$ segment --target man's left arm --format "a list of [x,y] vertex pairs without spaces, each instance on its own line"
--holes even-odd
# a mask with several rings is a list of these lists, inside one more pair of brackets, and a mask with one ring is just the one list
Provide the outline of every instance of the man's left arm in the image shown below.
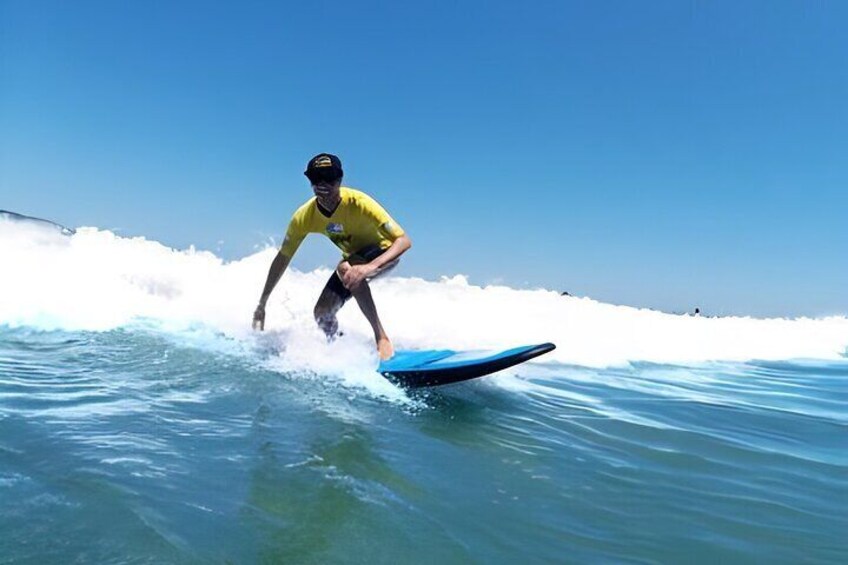
[[412,246],[410,239],[405,233],[394,240],[391,246],[379,256],[367,264],[355,265],[351,266],[345,262],[343,269],[338,273],[342,276],[342,281],[345,287],[350,290],[354,290],[366,279],[377,275],[391,262],[398,258]]
[[367,276],[372,276],[378,273],[388,264],[397,259],[404,253],[411,248],[412,243],[409,237],[405,233],[394,240],[390,247],[380,255],[366,265],[374,270]]
[[395,261],[412,246],[412,242],[405,232],[377,202],[364,194],[361,201],[364,212],[379,226],[379,230],[383,237],[392,240],[392,244],[381,254],[367,264],[348,267],[342,275],[343,284],[349,289],[355,289],[362,281],[379,273],[388,265]]

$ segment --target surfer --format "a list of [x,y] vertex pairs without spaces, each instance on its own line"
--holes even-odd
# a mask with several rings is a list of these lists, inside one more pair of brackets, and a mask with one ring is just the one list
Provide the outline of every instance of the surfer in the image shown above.
[[321,152],[310,160],[304,173],[309,180],[315,196],[296,210],[291,219],[282,246],[272,262],[263,291],[253,317],[253,329],[264,330],[266,302],[307,233],[323,233],[342,251],[342,259],[324,287],[314,308],[315,320],[331,341],[339,334],[336,314],[352,295],[372,327],[379,355],[382,360],[391,358],[394,352],[392,344],[381,324],[372,296],[368,281],[388,271],[397,265],[400,256],[411,247],[411,241],[404,231],[374,199],[362,192],[341,185],[343,174],[342,164],[337,156]]

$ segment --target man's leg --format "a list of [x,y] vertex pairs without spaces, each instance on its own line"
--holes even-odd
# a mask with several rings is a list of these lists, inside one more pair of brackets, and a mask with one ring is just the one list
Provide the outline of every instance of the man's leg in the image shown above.
[[371,292],[367,281],[363,281],[356,290],[351,291],[361,310],[371,325],[373,330],[378,351],[381,359],[385,360],[391,358],[394,353],[393,346],[381,324]]
[[[379,318],[367,280],[362,282],[357,289],[352,291],[343,289],[348,293],[353,295],[366,318],[372,327],[380,359],[387,360],[394,355],[393,345],[386,334]],[[363,257],[356,253],[347,261],[340,262],[335,273],[340,283],[344,275],[353,264],[361,264],[367,260],[367,256]],[[377,274],[384,274],[392,269],[398,264],[397,260],[383,266]],[[381,251],[376,249],[378,256]]]
[[319,326],[324,332],[329,340],[332,340],[339,335],[338,328],[337,313],[350,297],[351,293],[345,289],[336,272],[334,272],[322,291],[316,304],[313,311],[315,319]]

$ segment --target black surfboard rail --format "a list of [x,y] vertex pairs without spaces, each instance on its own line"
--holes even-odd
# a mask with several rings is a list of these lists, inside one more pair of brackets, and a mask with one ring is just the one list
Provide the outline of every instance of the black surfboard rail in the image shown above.
[[479,362],[472,362],[455,366],[443,367],[430,367],[424,366],[407,369],[381,371],[382,375],[394,384],[406,388],[419,388],[445,385],[463,381],[491,374],[527,361],[554,350],[556,346],[552,343],[545,343],[530,347],[512,355],[497,357]]

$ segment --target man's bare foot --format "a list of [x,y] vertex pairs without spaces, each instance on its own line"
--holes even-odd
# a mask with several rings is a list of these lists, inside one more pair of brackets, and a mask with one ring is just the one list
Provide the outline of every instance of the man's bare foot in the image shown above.
[[378,352],[381,360],[387,360],[391,358],[394,354],[394,350],[393,346],[391,342],[388,338],[382,338],[378,340],[377,345]]

